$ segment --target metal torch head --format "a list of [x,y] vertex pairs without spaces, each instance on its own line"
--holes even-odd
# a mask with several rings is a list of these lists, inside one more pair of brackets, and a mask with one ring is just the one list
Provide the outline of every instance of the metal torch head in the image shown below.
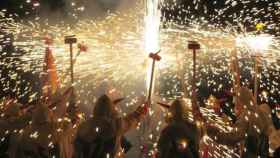
[[195,50],[200,49],[200,44],[198,42],[194,41],[188,41],[188,49],[192,49]]
[[151,53],[150,52],[149,57],[156,61],[160,61],[161,60],[161,56],[158,55],[158,53]]
[[72,44],[77,43],[77,38],[75,38],[75,35],[70,35],[72,36],[65,36],[65,44]]

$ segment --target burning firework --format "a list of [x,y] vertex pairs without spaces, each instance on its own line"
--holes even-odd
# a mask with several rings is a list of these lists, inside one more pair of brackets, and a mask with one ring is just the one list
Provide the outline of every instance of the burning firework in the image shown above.
[[[75,34],[79,42],[84,42],[88,48],[87,52],[81,53],[75,60],[75,83],[80,103],[88,112],[102,88],[97,86],[105,83],[110,83],[109,87],[114,87],[120,91],[121,95],[127,96],[127,101],[119,109],[123,115],[132,109],[140,94],[147,94],[147,88],[150,83],[151,65],[147,61],[149,53],[161,50],[162,60],[155,65],[157,72],[154,87],[154,99],[161,97],[164,102],[186,93],[186,98],[191,96],[190,72],[192,68],[191,53],[187,53],[187,42],[191,40],[198,41],[201,45],[201,49],[198,55],[198,73],[196,85],[200,87],[206,86],[214,93],[223,92],[231,85],[232,81],[231,73],[228,68],[231,50],[237,46],[243,72],[253,74],[252,63],[249,59],[252,51],[265,51],[262,64],[264,78],[260,80],[260,86],[263,93],[260,93],[260,100],[279,103],[280,88],[279,77],[279,69],[280,43],[278,37],[274,37],[263,35],[256,36],[241,27],[241,31],[235,26],[221,27],[219,22],[213,26],[204,26],[210,22],[222,18],[228,10],[232,9],[240,3],[245,6],[251,2],[229,0],[223,9],[215,11],[216,15],[208,21],[202,18],[191,17],[184,20],[190,22],[190,27],[183,25],[161,21],[161,12],[159,6],[168,5],[158,0],[153,0],[125,12],[111,13],[103,20],[80,20],[74,25],[63,24],[54,25],[44,24],[34,21],[30,21],[22,23],[16,22],[13,18],[4,16],[6,14],[1,12],[0,27],[4,32],[13,34],[14,38],[13,45],[27,53],[20,57],[22,63],[16,60],[8,64],[16,64],[23,72],[42,73],[44,52],[45,48],[44,39],[47,35],[53,38],[52,50],[56,60],[56,65],[63,88],[70,84],[69,69],[69,58],[68,47],[63,42],[65,36]],[[160,130],[164,124],[160,121],[163,117],[161,109],[156,106],[150,111],[153,129],[146,135],[155,143]],[[203,108],[201,112],[225,131],[230,130],[224,122],[210,110]],[[231,16],[241,25],[243,19],[251,19],[260,11],[253,9],[248,16],[244,17],[246,8],[238,15]],[[223,146],[224,151],[218,150],[212,154],[216,156],[227,155],[233,155],[228,147]],[[21,96],[28,95],[31,100],[35,99],[38,94],[29,95],[29,88],[24,92],[19,91],[17,86],[13,90]],[[16,72],[10,71],[8,76],[18,84],[23,81],[17,77]],[[1,36],[1,50],[11,40]],[[250,85],[250,78],[247,73],[241,85]],[[10,83],[4,82],[7,78],[0,76],[5,89],[9,89]],[[277,26],[269,21],[268,28],[274,27],[279,30]],[[1,58],[1,66],[10,62]],[[200,8],[201,4],[197,0],[194,6]],[[78,48],[74,47],[74,52],[78,52]],[[187,14],[189,10],[181,10]],[[167,23],[165,27],[162,27],[163,23]],[[269,78],[275,79],[267,82]],[[265,15],[270,17],[270,12]],[[4,59],[5,53],[1,53]],[[171,5],[168,9],[173,10]],[[274,5],[280,6],[278,2]],[[177,74],[178,70],[181,75]]]

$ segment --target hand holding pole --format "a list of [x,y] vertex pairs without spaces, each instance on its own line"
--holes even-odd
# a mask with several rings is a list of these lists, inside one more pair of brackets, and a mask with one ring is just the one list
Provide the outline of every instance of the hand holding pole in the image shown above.
[[193,70],[192,87],[192,111],[194,118],[194,120],[199,120],[197,119],[201,120],[202,119],[202,115],[199,108],[197,104],[196,87],[196,83],[195,85],[196,79],[196,52],[199,48],[200,50],[200,44],[198,42],[194,41],[189,41],[188,48],[189,49],[193,51]]
[[154,53],[150,53],[149,56],[153,61],[152,64],[151,76],[150,80],[148,95],[147,100],[149,105],[151,102],[152,93],[153,85],[154,75],[155,65],[156,61],[160,61],[161,59],[161,58],[158,54],[160,53],[160,49],[158,52]]
[[[148,110],[151,105],[151,101],[153,88],[154,75],[155,65],[156,61],[160,61],[161,59],[162,58],[158,55],[160,52],[159,50],[158,52],[149,54],[149,58],[151,58],[153,60],[151,70],[151,75],[150,79],[148,92],[146,104],[145,102],[144,107],[140,108],[142,109],[141,111],[146,114],[150,110]],[[143,122],[142,135],[142,136],[146,134],[147,132],[148,126],[149,128],[151,121],[151,119],[148,114],[148,116],[146,116],[146,120]],[[140,143],[142,144],[142,148],[143,147],[141,152],[140,155],[141,158],[148,154],[147,147],[147,145],[145,141],[143,143],[143,139],[140,138]]]

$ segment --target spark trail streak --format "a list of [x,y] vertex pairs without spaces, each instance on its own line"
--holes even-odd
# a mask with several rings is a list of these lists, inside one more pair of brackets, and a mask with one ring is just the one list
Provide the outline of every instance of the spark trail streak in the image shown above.
[[[147,54],[152,53],[158,52],[160,48],[160,23],[161,15],[160,4],[160,0],[145,0],[145,10],[146,10],[144,19],[145,25],[144,41],[145,41],[144,45],[145,47],[145,51]],[[147,70],[146,84],[147,90],[147,95],[149,90],[149,85],[153,82],[151,78],[152,64],[150,61]],[[151,91],[153,94],[153,91],[154,87],[153,86]]]

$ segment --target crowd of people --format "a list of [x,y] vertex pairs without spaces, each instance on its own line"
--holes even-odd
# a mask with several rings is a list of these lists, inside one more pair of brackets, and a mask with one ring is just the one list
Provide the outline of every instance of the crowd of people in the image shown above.
[[[22,105],[14,98],[9,96],[2,98],[1,104],[0,129],[0,157],[7,158],[50,158],[54,157],[65,158],[119,158],[124,157],[131,145],[126,139],[125,135],[128,131],[136,129],[139,123],[147,116],[151,102],[139,99],[136,110],[121,117],[116,108],[119,103],[122,99],[113,98],[106,94],[101,95],[97,100],[93,109],[92,116],[87,120],[80,111],[75,100],[75,92],[73,86],[63,92],[58,91],[54,94],[50,95],[46,95],[28,105]],[[214,122],[207,121],[207,116],[202,115],[197,109],[189,109],[194,116],[192,120],[186,119],[185,115],[186,103],[183,98],[178,98],[173,101],[171,105],[167,105],[166,126],[162,130],[154,151],[152,157],[161,158],[207,158],[214,157],[207,145],[202,143],[204,136],[208,136],[218,144],[223,144],[235,148],[235,154],[242,158],[260,158],[279,157],[277,142],[271,143],[273,138],[277,135],[270,136],[276,131],[271,118],[271,108],[266,104],[258,105],[251,91],[245,87],[241,87],[239,83],[240,79],[238,72],[238,68],[232,68],[235,73],[234,100],[234,111],[237,118],[235,122],[230,123],[232,130],[226,132],[217,127]],[[227,118],[221,111],[221,107],[215,97],[211,96],[208,102],[212,102],[210,108],[222,118]],[[274,153],[269,155],[269,149],[273,149]]]
[[148,110],[147,104],[140,104],[136,110],[125,117],[119,117],[119,116],[114,106],[119,102],[110,99],[107,95],[102,95],[97,101],[93,111],[93,117],[88,120],[84,120],[75,103],[71,102],[74,93],[74,89],[70,88],[61,95],[58,95],[52,98],[45,98],[35,102],[37,104],[29,105],[26,109],[15,100],[10,98],[5,98],[2,103],[2,113],[0,122],[1,130],[1,157],[5,157],[16,158],[20,157],[33,158],[49,158],[53,157],[70,158],[75,157],[79,158],[96,157],[110,157],[121,156],[124,140],[125,142],[124,134],[128,131],[136,127],[138,123],[144,117]]
[[[8,98],[2,101],[2,113],[0,121],[1,147],[0,145],[1,157],[21,158],[49,158],[53,157],[70,158],[93,158],[124,157],[125,150],[125,133],[136,128],[137,124],[144,118],[148,111],[148,102],[139,103],[138,108],[133,112],[121,118],[116,110],[116,102],[106,95],[102,95],[96,102],[93,112],[93,117],[87,120],[83,119],[79,112],[71,101],[74,89],[70,88],[64,94],[52,98],[53,101],[45,98],[25,108],[15,100]],[[269,157],[269,136],[273,129],[272,119],[269,116],[271,111],[268,105],[263,105],[257,106],[253,98],[252,92],[245,87],[241,87],[236,98],[235,113],[237,117],[237,121],[232,125],[234,127],[232,131],[226,133],[221,131],[216,127],[210,123],[205,122],[200,126],[184,118],[184,102],[180,99],[176,99],[169,108],[168,113],[167,125],[162,131],[157,144],[157,150],[154,156],[160,158],[196,158],[203,157],[203,153],[200,144],[202,137],[206,134],[218,143],[233,146],[240,143],[242,147],[240,153],[241,157],[246,158],[265,158]]]

